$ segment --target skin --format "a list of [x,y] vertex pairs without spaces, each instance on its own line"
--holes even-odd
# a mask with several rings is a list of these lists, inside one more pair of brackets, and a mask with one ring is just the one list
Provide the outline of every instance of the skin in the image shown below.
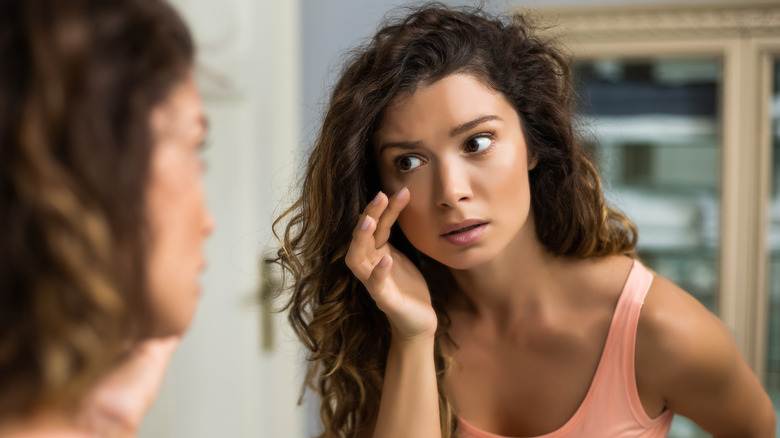
[[[579,259],[552,256],[538,240],[530,207],[528,173],[536,163],[528,154],[518,115],[504,97],[469,75],[455,74],[418,90],[390,106],[375,137],[377,162],[384,191],[396,194],[389,198],[381,192],[359,220],[347,258],[347,264],[391,321],[392,337],[380,410],[373,436],[440,436],[432,349],[436,322],[425,283],[416,267],[387,243],[390,228],[396,220],[413,246],[448,267],[463,293],[447,304],[452,323],[450,333],[458,348],[442,342],[455,363],[444,384],[459,416],[480,429],[504,436],[535,436],[555,431],[568,421],[583,400],[596,371],[615,308],[633,262],[625,256]],[[638,394],[647,416],[654,419],[668,408],[689,417],[715,436],[773,437],[775,412],[765,392],[738,352],[724,325],[689,295],[666,280],[656,276],[640,316],[635,356]],[[441,234],[448,224],[474,218],[485,225],[480,237],[467,245],[454,245]],[[415,360],[417,367],[408,367],[405,362]]]
[[192,75],[188,75],[184,81],[174,88],[167,100],[153,110],[150,119],[156,142],[151,159],[151,169],[147,197],[147,207],[152,237],[149,253],[149,277],[151,306],[154,312],[155,336],[180,335],[185,331],[195,312],[200,295],[199,274],[205,267],[204,242],[213,230],[214,220],[206,206],[202,177],[204,165],[200,155],[207,131],[207,124],[200,98]]
[[128,438],[133,437],[160,387],[170,357],[193,317],[200,293],[198,278],[205,265],[203,242],[213,229],[214,221],[206,207],[202,182],[203,164],[199,154],[207,131],[207,123],[193,76],[189,75],[173,88],[170,95],[150,113],[150,123],[155,140],[150,165],[150,177],[147,193],[147,212],[152,233],[148,269],[153,328],[151,337],[138,343],[121,363],[87,396],[82,408],[74,415],[51,409],[42,410],[13,424],[4,425],[0,430],[0,437],[20,438],[32,432],[57,434],[72,433],[74,437],[95,436],[110,438]]

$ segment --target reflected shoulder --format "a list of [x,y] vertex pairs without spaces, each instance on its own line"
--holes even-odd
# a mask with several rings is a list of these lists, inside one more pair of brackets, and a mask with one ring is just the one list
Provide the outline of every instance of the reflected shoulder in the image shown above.
[[692,296],[664,278],[656,276],[649,291],[640,316],[636,340],[635,366],[637,386],[642,400],[660,400],[669,409],[691,419],[709,432],[717,436],[763,437],[770,430],[774,430],[774,410],[767,394],[741,354],[729,330],[717,317]]

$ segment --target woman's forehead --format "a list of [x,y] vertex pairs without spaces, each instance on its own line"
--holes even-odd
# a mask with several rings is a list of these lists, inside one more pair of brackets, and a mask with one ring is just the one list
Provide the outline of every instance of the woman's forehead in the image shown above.
[[407,137],[435,126],[452,125],[449,129],[464,123],[483,117],[498,113],[504,114],[512,108],[506,98],[499,92],[485,85],[483,81],[478,80],[471,75],[463,74],[453,74],[428,85],[421,85],[413,94],[405,93],[397,97],[383,112],[379,126],[374,136],[375,140],[384,141],[395,141],[394,136]]

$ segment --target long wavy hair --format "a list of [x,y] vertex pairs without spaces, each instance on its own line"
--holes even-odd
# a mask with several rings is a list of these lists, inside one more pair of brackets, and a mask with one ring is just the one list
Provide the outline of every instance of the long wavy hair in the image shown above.
[[[306,382],[321,395],[321,416],[325,437],[351,437],[365,433],[378,414],[384,370],[390,341],[390,328],[386,317],[380,312],[361,283],[353,276],[344,261],[359,214],[380,188],[372,141],[387,107],[398,97],[455,73],[468,73],[503,95],[518,112],[529,153],[538,163],[530,173],[531,207],[539,239],[551,254],[582,258],[634,252],[637,234],[635,226],[623,214],[605,205],[599,174],[585,153],[574,126],[575,97],[568,56],[542,35],[526,16],[493,17],[478,9],[451,9],[439,3],[427,4],[385,24],[370,41],[353,53],[333,90],[319,136],[310,153],[297,202],[274,223],[282,244],[275,261],[281,264],[291,287],[289,321],[308,349],[311,366]],[[396,225],[389,240],[420,268],[430,287],[439,322],[435,358],[439,379],[441,423],[445,436],[451,436],[457,420],[441,384],[448,365],[439,344],[445,340],[449,322],[445,308],[448,287],[454,287],[446,267],[416,251]]]
[[0,8],[0,288],[0,421],[45,408],[62,409],[75,406],[101,375],[111,367],[135,338],[144,336],[148,312],[145,260],[149,239],[145,203],[151,152],[154,142],[150,126],[150,113],[188,72],[193,63],[194,45],[187,27],[175,11],[162,0],[2,0]]

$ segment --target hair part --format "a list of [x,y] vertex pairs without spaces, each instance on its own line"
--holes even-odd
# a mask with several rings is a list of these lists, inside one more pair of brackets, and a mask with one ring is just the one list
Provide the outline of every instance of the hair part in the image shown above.
[[147,313],[146,252],[149,239],[145,203],[151,153],[154,143],[149,117],[152,111],[186,75],[193,63],[194,45],[185,23],[169,5],[162,0],[70,1],[10,0],[0,3],[0,206],[0,230],[2,234],[0,280],[0,357],[0,419],[13,418],[44,407],[65,408],[75,406],[97,379],[115,363],[131,340],[144,334]]
[[[575,100],[568,57],[553,41],[543,38],[530,20],[521,14],[505,18],[492,17],[480,9],[453,9],[436,2],[412,10],[407,16],[387,22],[366,45],[355,50],[332,93],[319,136],[311,152],[301,184],[301,196],[274,224],[275,232],[288,220],[280,239],[282,246],[274,261],[284,267],[292,288],[288,305],[291,324],[308,349],[312,365],[306,381],[323,398],[320,411],[325,437],[350,437],[362,434],[377,418],[390,336],[389,322],[343,261],[352,239],[352,231],[364,207],[380,188],[372,138],[382,122],[384,112],[396,99],[413,94],[415,90],[455,73],[467,73],[503,95],[519,115],[529,154],[537,163],[530,172],[531,208],[539,239],[550,253],[560,256],[586,258],[633,252],[637,230],[626,216],[604,203],[598,171],[586,154],[573,127]],[[440,324],[435,353],[443,436],[452,436],[457,420],[442,384],[448,362],[439,344],[447,338],[449,320],[444,307],[455,285],[446,267],[415,250],[396,224],[389,241],[417,265],[427,280]]]

